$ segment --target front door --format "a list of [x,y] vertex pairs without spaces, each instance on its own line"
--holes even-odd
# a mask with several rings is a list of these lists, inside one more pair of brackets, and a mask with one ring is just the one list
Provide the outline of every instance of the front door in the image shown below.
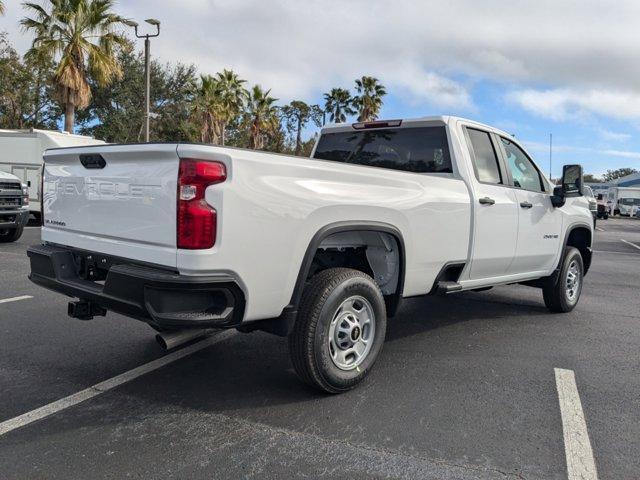
[[555,265],[560,245],[565,239],[561,238],[562,220],[560,211],[552,206],[550,198],[550,188],[533,162],[519,146],[509,139],[500,137],[500,143],[507,167],[516,196],[519,213],[519,221],[517,247],[514,260],[509,269],[508,273],[517,274],[545,271],[550,271]]
[[498,158],[496,141],[494,136],[485,131],[473,128],[465,128],[467,140],[474,168],[475,178],[473,182],[473,209],[475,218],[474,225],[473,247],[470,275],[471,281],[505,275],[515,256],[518,230],[518,209],[517,200],[514,190],[506,186],[507,178]]

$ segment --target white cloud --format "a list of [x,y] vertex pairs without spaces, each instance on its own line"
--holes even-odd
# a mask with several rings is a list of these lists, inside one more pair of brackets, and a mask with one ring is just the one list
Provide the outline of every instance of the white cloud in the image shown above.
[[[412,104],[438,107],[444,111],[473,111],[472,90],[464,78],[487,79],[521,87],[509,97],[528,110],[551,118],[562,119],[589,112],[620,118],[640,117],[640,64],[637,60],[637,20],[640,16],[640,3],[635,0],[618,0],[613,7],[609,0],[577,1],[540,0],[533,2],[458,0],[435,2],[403,0],[122,0],[116,6],[119,13],[139,21],[150,16],[159,18],[163,23],[160,37],[152,41],[152,54],[162,60],[195,63],[202,72],[214,72],[224,67],[233,68],[250,81],[271,87],[274,95],[286,101],[294,97],[312,100],[332,86],[353,86],[353,79],[363,74],[374,75]],[[23,14],[19,0],[7,0],[7,15],[0,17],[0,30],[8,30],[13,40],[23,52],[30,42],[29,36],[20,34],[17,21]],[[532,90],[537,85],[553,86],[550,90]]]
[[598,128],[598,133],[604,140],[608,141],[621,142],[625,142],[632,138],[631,134],[619,132],[615,132],[602,128]]
[[564,120],[587,116],[595,114],[618,119],[635,119],[640,118],[640,92],[628,90],[622,91],[599,89],[579,89],[560,88],[546,90],[526,89],[514,91],[507,94],[507,100],[517,104],[531,113],[555,120]]
[[612,156],[630,159],[640,160],[640,152],[632,151],[609,150],[604,150],[606,151],[602,151],[602,154],[610,156]]

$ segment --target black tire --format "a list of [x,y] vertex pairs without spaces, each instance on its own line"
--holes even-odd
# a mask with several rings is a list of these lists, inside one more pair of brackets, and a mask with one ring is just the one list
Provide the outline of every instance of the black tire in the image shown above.
[[[582,288],[584,275],[584,266],[582,257],[578,249],[574,247],[566,247],[564,253],[561,269],[556,284],[550,283],[543,288],[543,296],[545,304],[550,311],[556,313],[565,313],[571,311],[577,304],[579,300]],[[577,269],[578,282],[577,285],[573,290],[573,295],[570,294],[569,283],[569,275],[570,269],[574,274]],[[574,271],[574,264],[576,268]]]
[[[346,268],[334,268],[325,270],[314,276],[304,290],[297,318],[293,331],[289,337],[289,351],[295,371],[303,381],[314,387],[329,393],[340,393],[352,389],[367,376],[374,364],[382,348],[386,333],[386,310],[383,295],[371,277],[360,271]],[[333,325],[342,323],[338,316],[340,306],[354,298],[364,298],[368,303],[367,308],[372,311],[374,328],[369,331],[372,336],[368,340],[371,344],[367,353],[363,354],[361,363],[350,369],[339,368],[332,357],[329,333]],[[365,327],[360,333],[364,339]],[[352,331],[357,339],[358,334]],[[354,337],[348,335],[347,340]]]
[[22,235],[24,227],[19,227],[17,228],[0,230],[0,243],[5,243],[17,241]]
[[604,220],[608,220],[609,216],[608,212],[607,214],[606,212],[603,217]]

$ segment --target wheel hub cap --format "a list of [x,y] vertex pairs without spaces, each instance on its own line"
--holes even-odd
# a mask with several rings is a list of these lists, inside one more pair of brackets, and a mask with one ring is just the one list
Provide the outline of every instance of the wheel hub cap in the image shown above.
[[375,318],[371,304],[362,296],[352,296],[343,301],[336,311],[329,328],[328,343],[328,349],[332,360],[337,367],[343,370],[350,370],[356,368],[364,361],[371,349],[375,333]]
[[581,277],[580,279],[581,272],[577,262],[574,259],[570,264],[570,265],[567,271],[565,291],[566,291],[566,295],[569,301],[575,301],[577,298],[580,286]]

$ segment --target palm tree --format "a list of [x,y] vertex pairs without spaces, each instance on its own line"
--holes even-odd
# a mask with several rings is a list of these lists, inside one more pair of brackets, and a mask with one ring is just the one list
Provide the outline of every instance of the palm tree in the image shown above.
[[0,15],[4,15],[5,11],[4,2],[1,0],[0,1]]
[[329,113],[331,122],[342,123],[346,121],[346,115],[354,115],[357,113],[353,107],[353,100],[349,91],[341,88],[332,88],[330,92],[324,94],[325,104],[325,111]]
[[386,90],[376,77],[365,76],[355,80],[357,95],[353,100],[353,104],[359,111],[358,121],[371,121],[376,119],[379,113],[383,103],[382,97],[386,94]]
[[196,92],[195,98],[192,109],[193,114],[199,118],[200,126],[200,140],[205,143],[218,143],[218,136],[216,128],[216,119],[220,115],[218,98],[218,87],[216,79],[210,75],[201,75],[200,84]]
[[230,70],[223,69],[223,71],[216,74],[217,87],[220,106],[217,124],[222,146],[225,146],[225,134],[227,125],[238,117],[245,105],[249,97],[249,92],[242,86],[247,80],[240,79],[237,74]]
[[65,130],[69,132],[73,131],[76,108],[85,108],[89,104],[91,92],[87,77],[92,77],[98,85],[104,86],[121,77],[122,73],[115,50],[117,46],[125,46],[126,38],[114,30],[124,19],[112,12],[113,0],[50,0],[50,12],[37,3],[24,3],[25,8],[33,14],[33,18],[25,17],[20,23],[25,30],[34,30],[35,36],[31,48],[27,53],[28,56],[57,59],[57,64],[53,80],[55,85],[58,99],[64,107],[65,115]]
[[225,134],[227,125],[238,117],[247,101],[249,95],[243,85],[246,81],[241,79],[232,71],[225,69],[214,76],[208,75],[201,75],[201,81],[196,93],[192,111],[199,120],[201,125],[201,142],[220,144],[225,145]]
[[249,125],[249,131],[250,135],[249,142],[249,148],[256,149],[264,149],[265,135],[277,129],[279,125],[278,110],[274,104],[278,100],[270,96],[270,89],[265,91],[259,85],[255,85],[251,90],[249,96],[246,113],[246,120]]

